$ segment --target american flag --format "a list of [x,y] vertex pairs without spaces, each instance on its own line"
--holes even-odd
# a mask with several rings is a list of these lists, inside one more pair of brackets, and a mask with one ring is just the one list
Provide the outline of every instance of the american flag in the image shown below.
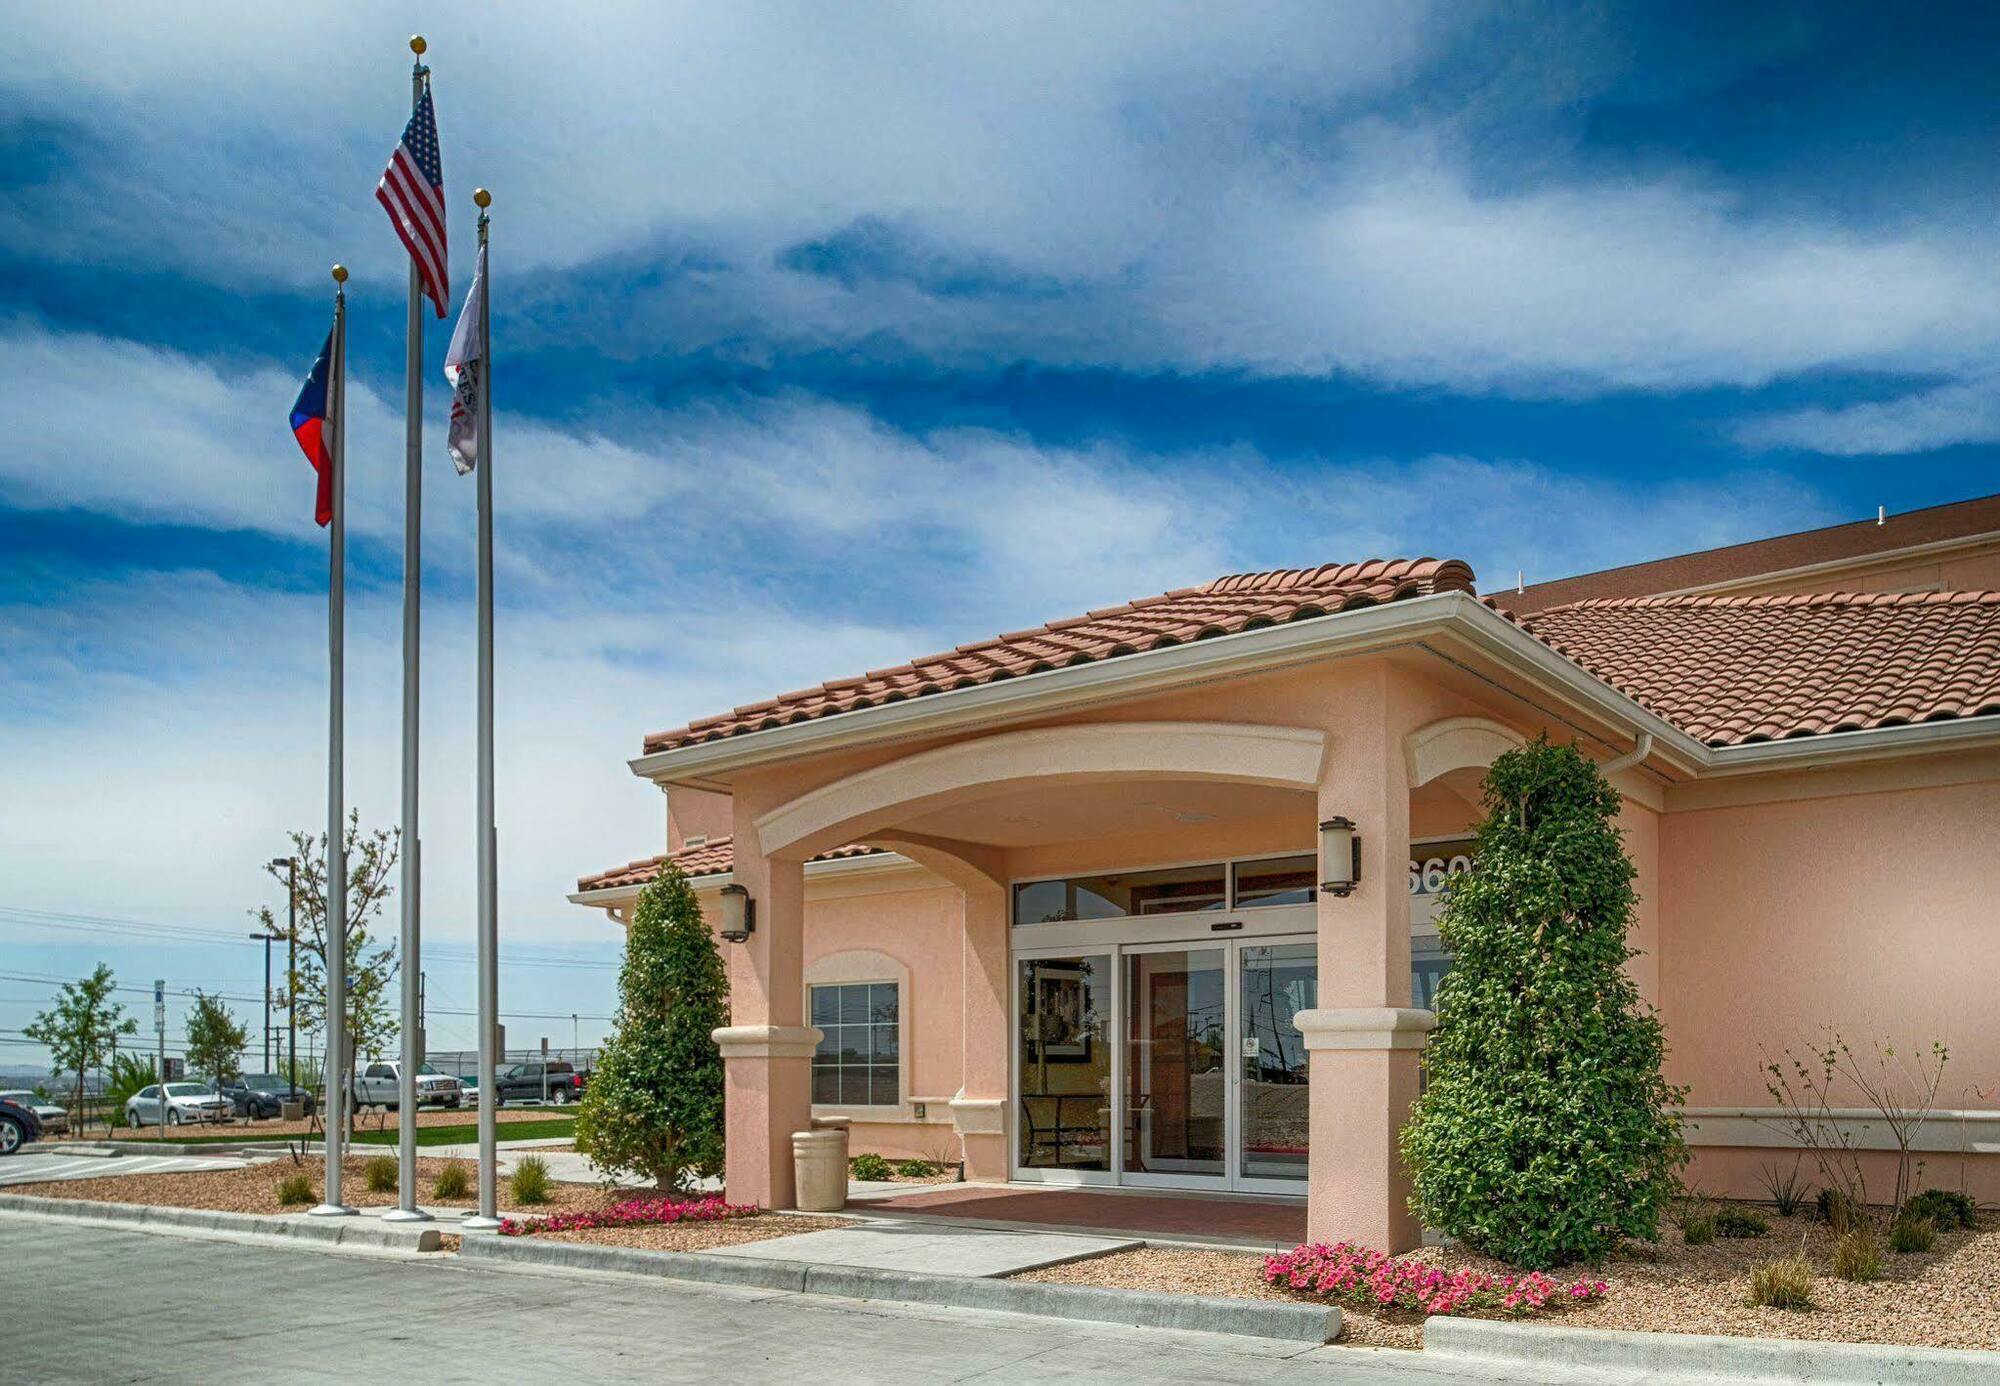
[[416,265],[427,296],[434,302],[437,317],[444,318],[449,290],[445,208],[438,138],[430,89],[427,81],[412,115],[378,185],[377,196]]

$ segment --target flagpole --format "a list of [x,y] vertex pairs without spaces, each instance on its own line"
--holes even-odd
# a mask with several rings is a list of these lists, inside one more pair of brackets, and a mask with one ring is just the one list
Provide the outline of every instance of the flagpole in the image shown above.
[[[419,1015],[421,888],[421,841],[419,829],[419,769],[423,355],[422,275],[414,256],[410,261],[406,318],[406,449],[403,602],[402,766],[401,823],[402,838],[400,936],[401,971],[400,1052],[398,1091],[398,1203],[384,1221],[429,1221],[431,1216],[416,1206],[418,1070],[424,1061],[425,1045]],[[411,76],[412,112],[420,102],[429,71],[422,59],[428,45],[420,34],[408,42],[415,59]]]
[[477,527],[476,566],[477,645],[476,737],[477,889],[477,1001],[479,1031],[478,1212],[462,1224],[473,1228],[497,1226],[497,1071],[502,1043],[498,1014],[497,947],[497,842],[495,820],[494,749],[493,586],[490,301],[487,263],[490,193],[482,187],[473,196],[479,211],[477,276],[484,287],[479,296],[476,467]]
[[325,1019],[327,1034],[327,1094],[322,1103],[325,1163],[323,1202],[310,1211],[315,1217],[352,1216],[356,1211],[342,1202],[341,1190],[348,1055],[346,1016],[346,947],[347,879],[344,826],[344,541],[346,308],[344,286],[349,272],[337,263],[331,270],[336,284],[334,330],[328,409],[334,435],[330,452],[332,503],[329,570],[329,673],[328,825],[325,891]]

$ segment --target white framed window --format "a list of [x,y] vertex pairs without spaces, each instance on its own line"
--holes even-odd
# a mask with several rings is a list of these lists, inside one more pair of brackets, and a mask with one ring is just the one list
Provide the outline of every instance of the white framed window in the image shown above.
[[809,1024],[823,1032],[812,1061],[812,1101],[815,1106],[866,1107],[895,1107],[901,1104],[901,987],[893,981],[823,983],[809,986]]

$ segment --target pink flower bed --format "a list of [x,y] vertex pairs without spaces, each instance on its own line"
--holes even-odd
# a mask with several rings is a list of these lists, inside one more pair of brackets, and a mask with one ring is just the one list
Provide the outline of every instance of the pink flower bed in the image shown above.
[[756,1205],[731,1205],[715,1194],[695,1199],[678,1199],[668,1195],[653,1195],[626,1200],[605,1209],[556,1214],[521,1220],[503,1218],[498,1231],[503,1237],[565,1231],[673,1224],[683,1222],[707,1222],[754,1216],[761,1211]]
[[1394,1258],[1382,1252],[1344,1242],[1335,1245],[1309,1244],[1265,1258],[1264,1277],[1269,1285],[1374,1307],[1406,1309],[1422,1313],[1445,1315],[1495,1309],[1514,1315],[1529,1315],[1555,1304],[1581,1303],[1603,1296],[1607,1287],[1603,1280],[1578,1280],[1565,1285],[1539,1272],[1498,1276],[1474,1270],[1449,1271],[1412,1257]]

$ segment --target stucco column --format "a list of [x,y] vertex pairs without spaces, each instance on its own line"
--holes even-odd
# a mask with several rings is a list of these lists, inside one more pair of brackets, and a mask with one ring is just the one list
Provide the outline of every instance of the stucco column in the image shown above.
[[1318,1008],[1296,1016],[1310,1056],[1310,1146],[1308,1238],[1315,1241],[1352,1241],[1395,1253],[1419,1246],[1422,1228],[1407,1206],[1410,1185],[1397,1147],[1399,1130],[1417,1093],[1419,1054],[1433,1017],[1410,1007],[1410,959],[1407,866],[1409,850],[1409,785],[1401,727],[1386,672],[1361,681],[1343,702],[1331,735],[1318,796],[1318,818],[1346,817],[1354,821],[1361,846],[1360,885],[1345,898],[1322,891],[1317,902]]
[[734,1203],[789,1209],[796,1203],[791,1134],[810,1129],[810,1060],[821,1033],[803,1024],[803,863],[797,860],[767,860],[758,848],[756,830],[739,803],[735,824],[733,880],[747,888],[756,910],[753,932],[744,944],[724,943],[731,984],[731,1025],[713,1032],[725,1063],[726,1197]]
[[1005,1180],[1008,1176],[1008,1048],[1012,1031],[1008,1015],[1008,915],[1006,890],[996,883],[964,887],[964,934],[962,948],[962,1085],[951,1104],[954,1126],[961,1138],[968,1179]]
[[998,851],[973,844],[907,833],[889,833],[878,838],[960,888],[962,903],[961,974],[961,1083],[950,1104],[953,1127],[960,1140],[968,1180],[1005,1180],[1008,1175],[1008,1110],[1009,1050],[1013,1032],[1009,1017],[1009,913],[1005,866]]

